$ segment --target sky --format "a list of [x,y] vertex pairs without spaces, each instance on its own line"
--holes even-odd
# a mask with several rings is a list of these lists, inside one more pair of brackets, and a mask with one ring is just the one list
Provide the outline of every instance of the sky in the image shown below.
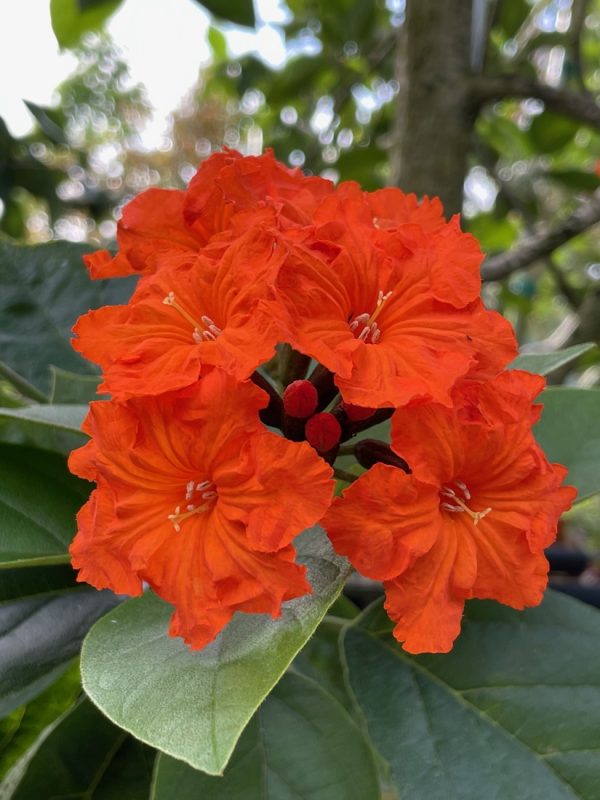
[[[125,0],[106,26],[128,62],[132,79],[145,85],[149,99],[155,109],[154,119],[150,122],[146,138],[158,137],[163,130],[165,118],[195,82],[199,68],[211,57],[206,37],[210,21],[209,15],[193,0]],[[55,87],[76,68],[76,60],[70,52],[61,53],[51,28],[49,0],[19,0],[0,5],[0,112],[13,136],[22,136],[32,128],[32,118],[23,102],[23,98],[42,106],[51,105]],[[265,60],[275,66],[283,63],[285,56],[283,36],[278,24],[286,20],[286,13],[281,7],[279,0],[254,0],[260,25],[256,33],[229,25],[224,28],[231,54],[235,56],[256,49]]]

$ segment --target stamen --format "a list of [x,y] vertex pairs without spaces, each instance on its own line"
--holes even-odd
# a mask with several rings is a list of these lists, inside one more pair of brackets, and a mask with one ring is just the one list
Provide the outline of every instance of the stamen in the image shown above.
[[[440,502],[440,508],[455,513],[464,511],[470,516],[475,526],[486,516],[492,511],[491,506],[480,511],[473,511],[457,494],[450,486],[443,486],[439,493],[443,497],[448,497],[453,501],[452,503],[444,502]],[[463,481],[456,479],[452,482],[462,491],[466,501],[471,499],[471,494],[467,486]]]
[[174,513],[168,515],[167,519],[171,521],[176,532],[181,531],[181,523],[186,519],[196,514],[201,513],[209,509],[213,504],[212,502],[218,495],[213,482],[209,480],[202,481],[197,483],[191,479],[186,485],[185,490],[185,497],[186,501],[192,500],[195,492],[201,492],[201,498],[204,502],[199,505],[192,503],[187,503],[185,512],[182,512],[180,504],[176,507]]
[[466,485],[463,481],[459,480],[455,480],[455,484],[461,489],[467,500],[471,498],[471,494]]
[[463,508],[460,506],[453,505],[444,502],[440,504],[440,507],[446,510],[454,512],[462,512]]
[[174,307],[193,327],[192,337],[194,342],[198,344],[207,341],[215,341],[217,336],[223,333],[222,329],[217,326],[211,318],[205,315],[201,316],[201,325],[177,302],[174,292],[170,291],[163,300],[163,304]]
[[381,337],[381,331],[376,323],[376,319],[380,313],[385,303],[392,294],[391,290],[386,293],[379,289],[375,311],[369,315],[366,311],[357,316],[350,322],[349,327],[351,332],[355,332],[362,323],[363,327],[358,337],[359,340],[367,343],[370,337],[371,343],[375,343],[379,341]]

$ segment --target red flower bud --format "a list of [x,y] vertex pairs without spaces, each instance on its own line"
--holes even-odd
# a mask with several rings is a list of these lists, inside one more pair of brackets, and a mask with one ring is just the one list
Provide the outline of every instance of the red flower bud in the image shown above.
[[342,403],[342,407],[346,414],[349,421],[353,422],[362,421],[373,415],[375,411],[373,408],[363,407],[349,403]]
[[333,414],[325,412],[312,416],[307,422],[305,428],[305,433],[306,439],[319,453],[326,453],[330,451],[339,443],[342,432],[340,424]]
[[311,382],[306,380],[296,380],[287,386],[283,394],[283,403],[285,412],[290,416],[296,418],[304,419],[311,416],[317,408],[318,400],[318,396],[317,391]]

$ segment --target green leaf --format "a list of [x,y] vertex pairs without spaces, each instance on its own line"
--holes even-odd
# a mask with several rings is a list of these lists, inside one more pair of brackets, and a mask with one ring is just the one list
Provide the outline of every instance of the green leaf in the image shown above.
[[600,491],[600,389],[581,389],[562,387],[553,387],[545,390],[541,397],[544,407],[541,420],[534,428],[535,435],[550,461],[562,464],[570,470],[566,482],[577,487],[579,500]]
[[243,26],[254,27],[256,23],[255,18],[253,4],[253,0],[197,0],[200,4],[217,17]]
[[227,56],[227,42],[223,33],[213,26],[210,26],[207,34],[208,41],[212,50],[213,60],[218,63],[226,60]]
[[83,375],[65,370],[54,366],[50,366],[51,380],[50,402],[54,404],[86,404],[92,400],[107,399],[109,395],[98,395],[97,390],[102,376]]
[[2,360],[46,394],[50,391],[49,364],[89,375],[97,375],[97,368],[83,359],[73,350],[70,343],[71,329],[78,316],[101,305],[127,302],[133,286],[132,280],[121,279],[90,281],[82,261],[82,256],[92,250],[89,246],[63,242],[56,242],[33,246],[23,246],[0,241],[0,328],[2,332]]
[[[88,700],[82,700],[71,710],[64,714],[40,736],[38,740],[0,786],[0,797],[9,797],[13,800],[37,800],[48,797],[58,800],[81,798],[90,800],[146,800],[150,789],[151,760],[152,756],[142,744],[133,740],[112,724]],[[3,789],[12,792],[3,796]]]
[[15,600],[42,595],[57,594],[83,588],[83,584],[76,582],[76,573],[69,564],[57,564],[48,566],[4,568],[0,574],[0,603],[11,602]]
[[77,46],[82,37],[86,32],[96,30],[102,27],[105,22],[118,8],[123,0],[61,0],[50,0],[50,8],[52,27],[57,40],[61,48],[73,48]]
[[32,102],[24,100],[25,104],[40,126],[41,130],[53,141],[58,144],[64,145],[68,145],[68,141],[62,128],[52,117],[53,113],[51,109],[46,109],[39,106]]
[[101,616],[114,607],[118,600],[112,592],[87,589],[59,597],[43,598],[32,598],[0,606],[0,717],[32,699],[55,680],[66,668],[70,660],[76,656],[84,636],[92,624]]
[[576,121],[569,117],[552,111],[547,110],[533,119],[529,133],[537,149],[543,153],[552,152],[560,149],[570,142],[581,126],[580,122]]
[[47,405],[32,405],[21,408],[0,408],[0,440],[16,444],[26,444],[66,454],[75,448],[85,444],[88,436],[81,431],[81,425],[88,410],[87,405]]
[[294,673],[284,676],[257,712],[242,735],[224,777],[207,776],[168,756],[159,755],[155,767],[152,800],[196,800],[203,797],[212,800],[231,800],[236,797],[245,800],[291,800],[295,798],[324,800],[380,800],[379,785],[371,751],[359,729],[339,704],[312,681]]
[[19,708],[4,720],[0,720],[0,727],[7,719],[18,718],[18,722],[10,737],[0,742],[0,779],[4,776],[15,762],[20,759],[31,746],[43,730],[70,707],[74,704],[81,690],[78,663],[73,663],[59,679],[50,686],[35,699],[26,705]]
[[584,353],[595,347],[594,343],[584,343],[550,353],[525,353],[520,355],[509,365],[509,369],[518,369],[541,375],[547,375],[576,359]]
[[531,10],[530,6],[526,0],[506,0],[500,4],[497,18],[497,22],[508,37],[513,37],[517,32],[528,16]]
[[353,715],[354,707],[343,682],[343,672],[339,649],[339,639],[342,628],[347,620],[332,616],[327,614],[317,629],[297,656],[293,663],[293,669],[305,675],[318,683],[330,694],[334,697]]
[[86,498],[90,485],[70,475],[64,458],[52,453],[12,445],[0,444],[0,567],[33,566],[37,564],[66,563],[68,559],[67,550],[75,532],[75,514]]
[[403,800],[479,800],[490,797],[526,800],[597,800],[600,781],[600,685],[597,666],[600,658],[600,617],[597,611],[550,591],[540,607],[520,613],[485,600],[469,602],[462,633],[450,654],[409,657],[390,635],[391,626],[379,601],[346,629],[344,640],[348,682],[365,717],[371,739],[390,765],[392,778]]
[[571,189],[578,191],[594,191],[600,187],[600,179],[594,172],[590,172],[578,170],[553,170],[544,173],[544,177],[550,178],[559,182]]
[[254,712],[283,674],[293,658],[311,635],[338,594],[349,571],[347,563],[334,554],[323,532],[315,527],[297,539],[299,560],[307,565],[313,594],[284,604],[281,618],[274,620],[265,615],[237,614],[215,641],[201,651],[190,651],[181,640],[169,637],[167,632],[171,608],[151,593],[128,602],[95,625],[86,638],[82,652],[82,677],[85,690],[94,701],[113,721],[144,741],[210,774],[219,774],[225,767],[240,735]]

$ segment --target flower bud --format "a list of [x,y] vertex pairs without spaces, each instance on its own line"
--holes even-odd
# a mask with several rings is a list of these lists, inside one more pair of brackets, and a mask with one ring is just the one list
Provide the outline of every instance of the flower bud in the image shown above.
[[347,417],[350,422],[364,421],[374,414],[375,409],[371,408],[363,407],[349,403],[342,403],[342,407],[345,412]]
[[305,428],[305,432],[306,440],[320,453],[329,453],[339,442],[341,437],[342,431],[340,424],[333,414],[325,412],[321,412],[311,417],[307,422]]
[[317,391],[311,382],[306,380],[296,380],[287,386],[283,394],[283,402],[285,413],[294,418],[305,419],[313,414],[317,407],[318,401],[318,395]]

